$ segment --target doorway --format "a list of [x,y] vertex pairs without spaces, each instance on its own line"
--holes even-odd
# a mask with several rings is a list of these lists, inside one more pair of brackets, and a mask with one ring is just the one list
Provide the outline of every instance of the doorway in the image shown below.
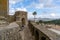
[[22,25],[25,25],[25,19],[23,17],[22,19],[21,22],[22,20]]

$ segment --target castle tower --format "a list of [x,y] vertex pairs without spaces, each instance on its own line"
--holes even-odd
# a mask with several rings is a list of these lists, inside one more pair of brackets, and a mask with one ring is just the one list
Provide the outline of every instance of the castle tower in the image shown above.
[[8,14],[9,10],[9,0],[0,0],[0,16],[6,16]]
[[16,22],[20,22],[20,25],[27,25],[27,12],[23,11],[16,11],[14,17],[15,15],[15,20]]
[[9,0],[0,0],[0,25],[5,25],[9,22],[7,22],[7,17],[9,10]]

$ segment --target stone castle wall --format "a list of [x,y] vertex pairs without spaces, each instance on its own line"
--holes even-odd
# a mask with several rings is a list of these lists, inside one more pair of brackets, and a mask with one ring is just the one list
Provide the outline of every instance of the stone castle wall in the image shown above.
[[[34,40],[37,38],[38,40],[43,40],[41,39],[45,40],[43,39],[48,40],[60,40],[60,35],[59,34],[54,32],[47,29],[43,26],[41,25],[37,25],[36,23],[32,23],[32,22],[28,25],[31,27],[29,27],[31,31],[32,36],[35,36],[35,39]],[[31,24],[31,25],[30,26],[30,24]],[[38,37],[39,37],[40,38],[38,38]]]
[[10,24],[11,23],[15,21],[14,15],[9,15],[7,16],[7,20]]
[[[41,26],[36,25],[38,24],[32,23],[29,22],[28,27],[26,30],[27,30],[27,32],[24,32],[27,33],[28,32],[28,35],[26,37],[27,40],[28,40],[27,38],[29,38],[29,40],[55,40],[60,40],[60,34],[59,36],[55,33],[51,31],[50,31],[45,28]],[[35,25],[34,26],[34,24],[35,24]],[[31,31],[29,31],[29,30],[30,30]],[[26,34],[25,34],[25,35],[26,35]]]
[[8,0],[0,0],[0,16],[6,16],[8,12],[9,8],[8,10],[9,4]]
[[5,28],[3,27],[0,28],[0,40],[23,40],[21,38],[20,31],[18,30],[20,30],[19,26],[15,23],[12,23],[10,24],[6,27]]
[[28,23],[27,18],[27,12],[23,11],[16,11],[14,17],[16,18],[14,18],[16,22],[21,24],[22,25],[26,25],[26,27]]

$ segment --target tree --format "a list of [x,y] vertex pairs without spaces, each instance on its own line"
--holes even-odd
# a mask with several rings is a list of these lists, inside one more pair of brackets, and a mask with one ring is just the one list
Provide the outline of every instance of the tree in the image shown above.
[[43,21],[41,20],[39,20],[39,23],[43,23]]
[[37,13],[35,12],[37,11],[33,12],[34,17],[34,21],[35,21],[36,15]]

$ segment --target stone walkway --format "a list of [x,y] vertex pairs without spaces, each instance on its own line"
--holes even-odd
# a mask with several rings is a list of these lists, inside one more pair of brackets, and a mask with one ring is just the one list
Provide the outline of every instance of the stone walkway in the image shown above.
[[55,29],[51,29],[53,28],[47,30],[50,30],[60,35],[60,31]]
[[24,40],[24,29],[21,29],[20,32],[22,39],[23,40]]
[[23,40],[24,40],[24,30],[21,30],[20,32],[22,39]]

